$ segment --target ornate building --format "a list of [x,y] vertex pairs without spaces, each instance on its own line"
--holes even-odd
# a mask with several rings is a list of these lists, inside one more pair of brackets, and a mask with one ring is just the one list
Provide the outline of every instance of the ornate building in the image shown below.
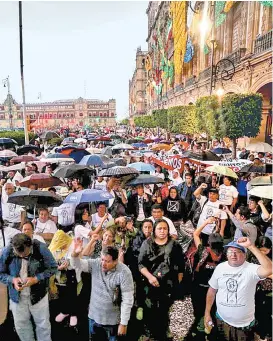
[[155,109],[166,108],[181,105],[194,104],[198,98],[216,93],[220,96],[226,93],[261,93],[263,97],[263,118],[260,133],[256,140],[270,142],[272,119],[272,2],[268,1],[168,1],[159,2],[150,1],[147,11],[148,19],[148,54],[146,62],[146,68],[148,73],[147,92],[147,114]]
[[[26,104],[26,110],[30,123],[31,128],[44,128],[77,127],[88,127],[101,126],[114,127],[116,124],[116,101],[114,98],[107,101],[84,99],[80,97],[76,100],[60,100],[52,102]],[[0,127],[3,128],[19,128],[23,127],[22,112],[22,105],[17,103],[10,95],[0,107]]]
[[131,118],[135,116],[145,114],[147,110],[146,92],[147,78],[147,73],[145,67],[145,60],[147,52],[141,50],[141,47],[138,47],[136,54],[136,65],[134,73],[132,78],[129,82],[129,117]]

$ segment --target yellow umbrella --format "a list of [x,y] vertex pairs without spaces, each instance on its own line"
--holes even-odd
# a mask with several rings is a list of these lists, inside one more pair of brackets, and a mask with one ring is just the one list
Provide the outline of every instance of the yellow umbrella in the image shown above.
[[272,185],[270,186],[257,186],[253,188],[249,191],[249,194],[254,196],[273,200],[273,187]]
[[173,145],[171,143],[170,145],[166,144],[157,144],[155,145],[151,148],[153,151],[163,150],[168,151],[172,148]]
[[206,168],[206,171],[214,173],[221,175],[232,177],[237,179],[238,177],[234,171],[229,168],[225,166],[214,165]]

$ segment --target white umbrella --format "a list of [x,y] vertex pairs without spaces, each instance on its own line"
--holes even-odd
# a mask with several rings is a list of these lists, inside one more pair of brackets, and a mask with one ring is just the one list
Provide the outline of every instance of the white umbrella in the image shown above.
[[0,157],[4,158],[8,158],[17,157],[18,155],[14,152],[10,150],[6,149],[7,150],[1,150],[0,153]]
[[272,185],[270,186],[257,186],[253,188],[249,191],[249,194],[254,196],[273,200],[273,187]]
[[134,148],[133,146],[128,144],[122,143],[120,144],[118,144],[112,147],[112,150],[116,150],[120,149],[127,150],[125,149],[129,150],[133,150]]
[[247,150],[254,152],[262,152],[266,153],[267,152],[272,153],[272,146],[270,144],[262,142],[258,142],[256,143],[252,143],[247,146],[246,147]]
[[72,158],[43,158],[39,161],[47,163],[54,163],[69,162],[74,162],[76,161]]
[[86,142],[87,144],[87,140],[83,138],[78,138],[74,140],[74,143],[80,144],[81,143],[85,144]]

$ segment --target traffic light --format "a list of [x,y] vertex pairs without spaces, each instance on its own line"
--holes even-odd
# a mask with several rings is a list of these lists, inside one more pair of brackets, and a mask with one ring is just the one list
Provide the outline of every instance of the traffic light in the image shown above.
[[31,130],[30,118],[29,115],[26,115],[26,128],[29,133]]

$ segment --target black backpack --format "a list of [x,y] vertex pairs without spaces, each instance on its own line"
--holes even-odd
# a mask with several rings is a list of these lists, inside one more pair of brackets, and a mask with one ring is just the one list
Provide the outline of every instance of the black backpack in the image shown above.
[[191,220],[195,228],[196,226],[197,228],[197,224],[201,214],[205,205],[208,201],[208,199],[207,197],[203,205],[201,206],[198,200],[195,200],[189,213],[187,218],[189,219],[187,220]]

